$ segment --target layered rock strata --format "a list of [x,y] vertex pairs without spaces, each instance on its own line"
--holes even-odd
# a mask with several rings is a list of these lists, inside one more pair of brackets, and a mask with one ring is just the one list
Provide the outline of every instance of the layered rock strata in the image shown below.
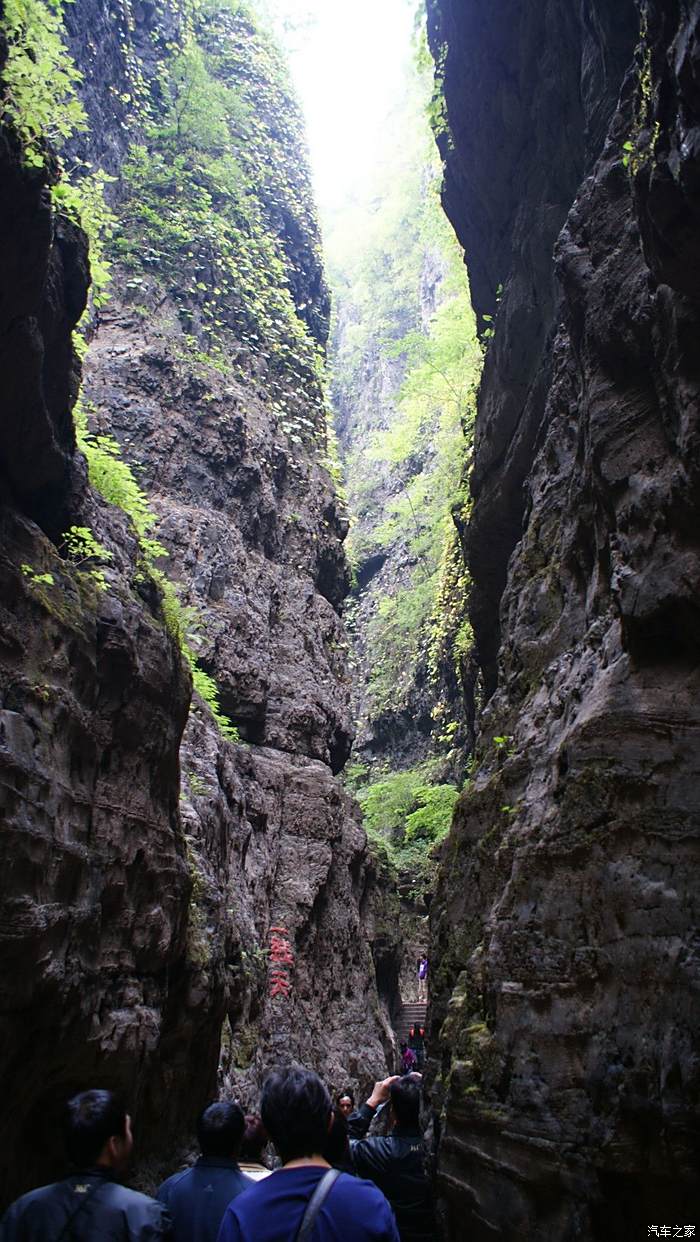
[[[260,391],[203,367],[197,376],[173,354],[173,339],[153,321],[145,331],[114,305],[96,332],[86,363],[86,391],[95,408],[94,427],[117,436],[134,463],[160,520],[158,534],[169,551],[168,573],[184,587],[183,598],[199,615],[198,657],[219,687],[221,708],[240,730],[243,745],[227,743],[203,706],[192,713],[183,741],[181,810],[195,885],[188,950],[193,969],[187,1015],[197,1043],[215,1061],[224,1023],[224,1085],[253,1099],[263,1073],[276,1059],[296,1058],[321,1070],[333,1085],[359,1081],[371,1066],[381,1071],[392,1036],[377,997],[368,943],[374,935],[370,896],[374,880],[357,808],[333,775],[344,765],[351,737],[344,637],[337,612],[313,579],[338,601],[346,586],[337,540],[345,530],[326,473],[301,453],[291,454]],[[289,995],[270,996],[270,928],[284,927],[295,959]]]
[[497,315],[480,394],[472,522],[466,538],[474,582],[473,620],[488,702],[480,720],[479,763],[444,850],[439,891],[433,907],[432,983],[433,1096],[442,1130],[438,1172],[447,1235],[452,1238],[595,1239],[644,1237],[649,1223],[695,1221],[700,1143],[697,924],[698,810],[698,397],[697,129],[700,8],[696,4],[643,6],[642,21],[630,5],[508,6],[512,12],[442,1],[432,5],[432,43],[442,71],[453,147],[447,156],[446,206],[466,246],[476,308]]
[[[57,1114],[68,1093],[94,1080],[128,1089],[139,1117],[160,1107],[170,1059],[167,1037],[176,1029],[183,970],[190,879],[178,810],[178,749],[190,695],[189,676],[162,622],[157,594],[136,589],[136,542],[123,515],[98,501],[87,488],[84,463],[76,451],[71,412],[79,375],[70,332],[83,309],[89,280],[84,234],[52,212],[44,172],[24,168],[18,138],[7,128],[1,138],[2,321],[0,335],[5,380],[2,437],[0,668],[0,793],[3,877],[0,1034],[4,1096],[0,1198],[5,1201],[59,1168]],[[73,524],[90,527],[111,558],[104,570],[104,588],[69,555],[60,533]]]
[[[68,1093],[97,1082],[128,1093],[141,1155],[156,1177],[218,1085],[252,1103],[268,1065],[295,1057],[317,1068],[335,1088],[384,1070],[391,1036],[379,1001],[371,956],[373,872],[356,808],[336,779],[352,740],[343,634],[337,611],[350,578],[341,546],[347,527],[325,465],[322,409],[313,353],[326,341],[327,309],[296,114],[279,109],[272,120],[285,158],[259,164],[260,185],[244,204],[269,284],[259,314],[290,294],[296,310],[288,322],[312,362],[289,371],[269,363],[268,342],[237,337],[253,315],[241,284],[216,303],[223,325],[216,357],[202,326],[208,287],[184,254],[170,281],[151,268],[135,275],[134,264],[153,257],[153,239],[129,234],[131,268],[115,253],[112,300],[90,323],[83,396],[90,434],[115,436],[160,522],[157,534],[169,554],[158,561],[180,597],[163,596],[153,556],[123,511],[105,503],[89,484],[70,418],[80,374],[69,336],[85,305],[88,279],[85,238],[51,208],[47,181],[58,174],[27,170],[13,134],[2,148],[2,349],[9,402],[2,421],[2,712],[0,730],[5,861],[1,1035],[6,1073],[2,1201],[62,1171],[55,1120]],[[253,26],[224,5],[227,92],[207,81],[201,69],[207,50],[187,43],[191,12],[80,1],[70,11],[70,32],[90,128],[73,140],[71,159],[87,157],[119,178],[111,187],[117,237],[125,237],[123,163],[154,134],[166,79],[160,69],[182,39],[185,71],[247,121],[256,116],[233,96],[238,65],[258,75],[248,86],[262,99],[282,81],[279,60],[268,50],[252,65]],[[227,741],[201,698],[189,708],[194,657],[197,672],[215,681],[221,711],[239,730],[240,742]],[[99,543],[99,556],[72,554],[65,535],[73,525]],[[274,177],[291,187],[285,202]]]

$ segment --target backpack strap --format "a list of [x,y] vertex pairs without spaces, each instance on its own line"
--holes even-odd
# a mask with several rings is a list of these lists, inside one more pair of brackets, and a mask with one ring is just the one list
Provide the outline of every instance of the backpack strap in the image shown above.
[[331,1168],[326,1172],[317,1185],[308,1203],[299,1228],[295,1238],[295,1242],[309,1242],[315,1222],[322,1207],[341,1172],[337,1169]]
[[63,1242],[63,1239],[72,1238],[72,1228],[75,1221],[90,1201],[94,1199],[97,1193],[105,1183],[101,1180],[97,1180],[92,1186],[84,1195],[79,1204],[69,1216],[65,1222],[60,1232],[56,1237],[55,1242]]

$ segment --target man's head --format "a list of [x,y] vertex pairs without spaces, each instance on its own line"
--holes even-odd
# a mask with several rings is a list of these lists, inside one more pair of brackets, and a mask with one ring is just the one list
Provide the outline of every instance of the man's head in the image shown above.
[[408,1129],[419,1130],[420,1092],[420,1084],[411,1076],[406,1076],[398,1079],[392,1083],[390,1090],[390,1104],[395,1125]]
[[203,1157],[235,1159],[238,1155],[245,1128],[245,1117],[239,1105],[232,1101],[219,1101],[208,1106],[200,1115],[197,1125],[197,1135]]
[[269,1140],[269,1136],[263,1125],[260,1117],[256,1115],[245,1115],[245,1130],[241,1146],[241,1159],[260,1163],[263,1151]]
[[349,1142],[348,1128],[346,1118],[340,1107],[336,1106],[333,1110],[331,1129],[327,1135],[322,1155],[331,1166],[337,1167],[344,1163],[350,1164],[351,1160]]
[[324,1148],[331,1120],[331,1101],[328,1091],[316,1074],[296,1065],[273,1072],[267,1079],[263,1087],[261,1102],[262,1120],[284,1164],[295,1159],[320,1155]]
[[354,1108],[354,1096],[351,1090],[345,1090],[338,1095],[336,1102],[336,1106],[346,1119],[351,1114]]
[[66,1149],[69,1160],[78,1167],[86,1168],[98,1165],[110,1168],[119,1174],[126,1170],[133,1146],[130,1118],[123,1103],[110,1091],[96,1089],[83,1092],[71,1098],[67,1106],[66,1131]]

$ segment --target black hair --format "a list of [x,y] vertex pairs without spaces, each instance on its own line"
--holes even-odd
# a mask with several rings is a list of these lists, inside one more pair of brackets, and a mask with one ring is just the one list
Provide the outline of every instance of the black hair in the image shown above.
[[232,1101],[219,1101],[208,1106],[200,1115],[197,1125],[197,1135],[203,1156],[214,1157],[231,1157],[237,1155],[245,1128],[245,1117],[239,1105]]
[[322,1152],[326,1142],[331,1111],[331,1099],[325,1086],[317,1075],[298,1066],[290,1066],[273,1072],[264,1083],[261,1099],[261,1114],[263,1123],[268,1132],[283,1163],[299,1157],[318,1155]]
[[269,1137],[260,1117],[256,1115],[245,1115],[245,1130],[241,1144],[240,1155],[243,1160],[260,1162],[263,1150],[269,1141]]
[[390,1100],[394,1116],[398,1125],[406,1128],[419,1129],[420,1093],[420,1088],[417,1082],[408,1077],[402,1077],[392,1084],[390,1090]]
[[341,1100],[345,1098],[349,1098],[354,1108],[355,1101],[355,1097],[353,1091],[349,1089],[347,1089],[338,1093],[336,1100],[336,1104],[339,1105]]
[[68,1159],[78,1167],[89,1167],[96,1163],[106,1143],[113,1137],[125,1138],[126,1134],[127,1111],[124,1103],[109,1090],[93,1089],[77,1094],[68,1101],[65,1125],[65,1140]]
[[333,1120],[330,1132],[326,1135],[326,1140],[321,1154],[333,1168],[350,1164],[351,1158],[349,1143],[347,1120],[341,1110],[337,1107],[333,1109]]

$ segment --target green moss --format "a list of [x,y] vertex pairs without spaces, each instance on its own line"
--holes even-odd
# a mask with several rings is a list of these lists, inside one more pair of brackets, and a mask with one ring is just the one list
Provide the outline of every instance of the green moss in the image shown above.
[[188,910],[187,933],[187,957],[189,962],[200,969],[206,969],[211,963],[211,946],[207,928],[207,918],[205,904],[207,889],[207,881],[201,868],[193,837],[186,836],[185,841],[187,862],[191,879],[191,889]]
[[259,1043],[259,1029],[253,1024],[243,1024],[232,1033],[230,1051],[233,1068],[241,1071],[249,1068],[253,1062]]
[[374,854],[380,864],[395,875],[409,880],[416,896],[420,898],[433,879],[437,865],[431,854],[432,849],[444,839],[448,832],[459,792],[454,785],[434,783],[435,761],[429,761],[413,769],[386,773],[382,779],[365,785],[355,773],[354,790],[363,812],[363,822]]
[[[303,152],[302,120],[280,52],[247,5],[223,0],[202,0],[191,12],[181,37],[161,60],[156,106],[145,123],[143,140],[133,145],[123,170],[126,196],[112,246],[112,257],[125,271],[125,288],[140,305],[155,285],[165,289],[177,306],[181,327],[192,356],[226,373],[255,359],[265,369],[267,390],[276,398],[280,429],[290,436],[314,443],[327,455],[320,353],[302,306],[298,308],[292,291],[320,261],[314,207]],[[289,382],[304,389],[305,411],[290,397]],[[295,237],[296,253],[286,250],[286,237]]]
[[[334,333],[334,400],[337,408],[356,409],[358,392],[367,391],[367,373],[382,377],[381,407],[371,411],[370,434],[356,437],[345,461],[349,504],[355,518],[348,538],[348,553],[356,570],[377,553],[401,553],[402,572],[381,597],[369,587],[375,607],[367,631],[370,675],[367,714],[373,720],[408,709],[417,681],[428,679],[436,698],[444,681],[463,672],[472,636],[465,612],[469,585],[452,514],[467,517],[463,480],[470,460],[476,387],[482,360],[477,342],[462,253],[447,223],[439,199],[442,171],[424,112],[431,98],[432,82],[427,55],[409,83],[388,138],[379,173],[366,198],[339,215],[328,231],[329,268],[337,299]],[[452,748],[450,695],[445,695],[434,718],[438,745]],[[426,274],[437,286],[437,304],[431,317],[426,306]]]

